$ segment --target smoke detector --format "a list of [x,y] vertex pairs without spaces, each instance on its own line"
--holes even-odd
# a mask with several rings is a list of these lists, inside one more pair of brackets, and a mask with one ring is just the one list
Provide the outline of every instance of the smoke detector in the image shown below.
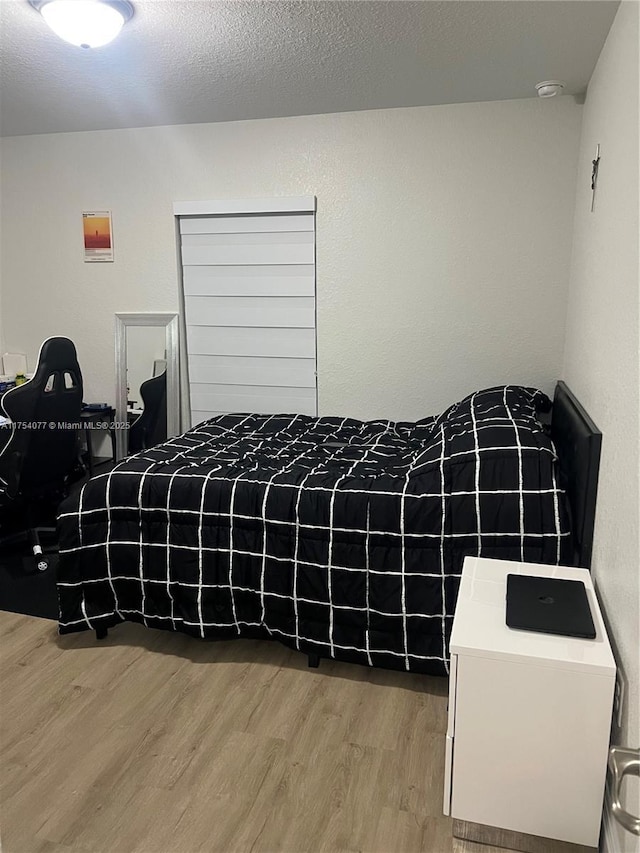
[[552,80],[550,81],[544,81],[539,83],[535,86],[538,96],[542,98],[546,98],[553,97],[562,93],[565,84],[560,81]]

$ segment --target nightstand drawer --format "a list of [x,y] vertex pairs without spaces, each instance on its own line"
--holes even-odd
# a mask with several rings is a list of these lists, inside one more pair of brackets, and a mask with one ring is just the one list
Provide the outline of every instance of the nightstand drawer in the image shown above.
[[597,846],[601,815],[614,680],[600,675],[589,676],[567,670],[459,656],[451,813],[453,817],[475,823],[591,846]]

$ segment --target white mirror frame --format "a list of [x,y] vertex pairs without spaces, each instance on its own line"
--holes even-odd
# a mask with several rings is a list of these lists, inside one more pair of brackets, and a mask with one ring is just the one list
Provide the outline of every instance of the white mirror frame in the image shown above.
[[[178,361],[178,315],[174,313],[116,313],[115,318],[116,404],[116,423],[121,424],[127,423],[127,383],[126,379],[127,357],[126,331],[127,327],[164,327],[167,368],[167,439],[179,433],[180,407]],[[120,428],[116,430],[116,458],[119,462],[127,456],[128,444],[128,430]]]

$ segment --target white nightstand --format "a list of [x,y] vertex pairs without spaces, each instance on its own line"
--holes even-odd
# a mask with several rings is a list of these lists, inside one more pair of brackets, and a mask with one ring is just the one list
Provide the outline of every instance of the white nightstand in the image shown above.
[[[603,801],[616,668],[589,572],[582,569],[466,557],[450,642],[451,662],[444,801],[444,812],[454,817],[454,836],[531,851],[597,849]],[[506,576],[510,573],[583,580],[586,587],[597,636],[590,640],[509,629],[505,621]]]

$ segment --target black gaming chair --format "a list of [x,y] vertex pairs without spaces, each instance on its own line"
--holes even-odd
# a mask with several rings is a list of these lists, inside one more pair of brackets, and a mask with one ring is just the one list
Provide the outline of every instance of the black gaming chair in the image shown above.
[[[65,494],[70,475],[78,465],[78,431],[83,394],[83,383],[75,347],[72,341],[64,337],[51,337],[42,344],[35,373],[31,380],[6,392],[0,400],[2,412],[12,422],[0,430],[0,508],[17,507],[25,511],[29,539],[38,569],[44,571],[49,566],[40,546],[38,531],[34,526],[32,513],[34,505],[44,500],[59,503]],[[18,538],[14,534],[7,541]]]
[[143,382],[140,389],[143,405],[143,412],[132,424],[129,431],[129,453],[135,453],[152,447],[166,440],[167,436],[167,411],[166,370],[159,375]]

